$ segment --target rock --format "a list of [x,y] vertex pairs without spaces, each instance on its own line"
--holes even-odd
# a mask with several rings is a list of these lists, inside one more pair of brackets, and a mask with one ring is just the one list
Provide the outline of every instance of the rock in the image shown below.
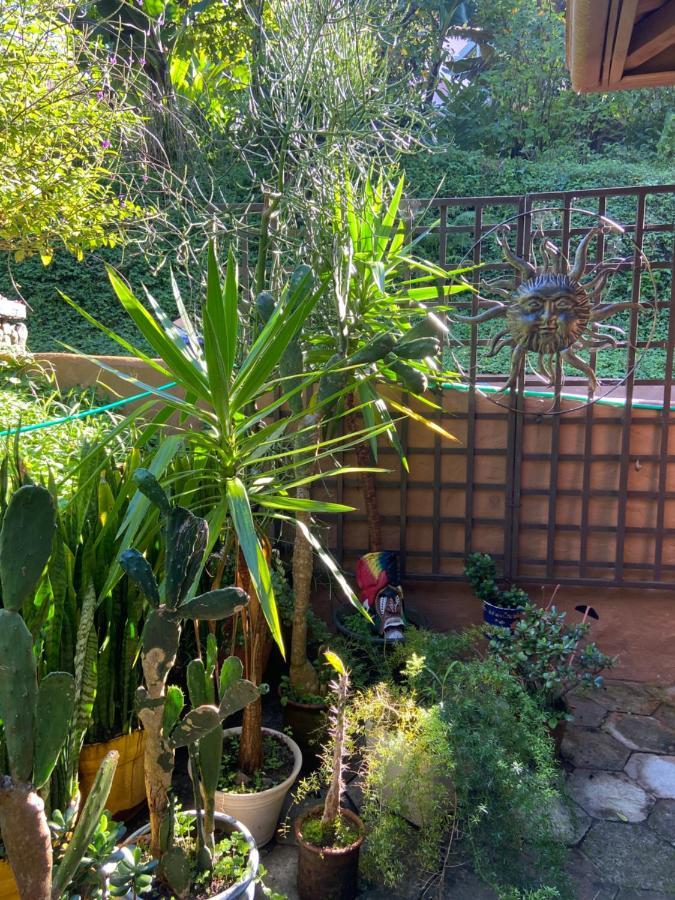
[[570,796],[590,815],[595,818],[627,822],[639,822],[645,820],[653,803],[651,799],[642,788],[635,784],[623,773],[613,773],[590,770],[577,769],[568,777],[567,786]]
[[626,889],[630,888],[655,891],[670,891],[675,883],[675,853],[672,845],[658,837],[651,829],[634,824],[604,821],[595,823],[582,844],[583,851],[592,861],[601,874],[603,881]]
[[621,771],[626,763],[630,754],[630,750],[611,735],[592,728],[582,728],[574,725],[566,728],[561,747],[561,756],[577,768],[594,769],[600,769],[612,771]]
[[648,825],[663,839],[675,844],[675,801],[670,799],[665,799],[657,801],[648,819]]
[[599,726],[607,714],[607,709],[597,703],[588,697],[576,695],[571,695],[566,698],[570,711],[574,717],[574,726],[591,727],[595,727]]
[[234,778],[234,783],[237,785],[248,785],[252,779],[242,771],[238,771]]
[[660,799],[675,799],[675,756],[662,756],[640,753],[634,753],[631,757],[625,768],[626,773],[644,788]]
[[613,713],[604,724],[604,729],[627,747],[633,750],[660,753],[675,753],[675,730],[667,727],[654,717],[620,713]]
[[587,832],[591,824],[591,819],[582,808],[572,801],[561,798],[557,798],[551,805],[549,814],[554,835],[558,840],[568,846],[573,846],[579,843]]
[[651,715],[655,710],[661,701],[662,693],[658,689],[642,683],[622,681],[605,681],[603,685],[593,693],[593,701],[608,710],[626,712],[644,715]]
[[672,900],[673,894],[669,892],[668,894],[658,891],[648,891],[628,889],[626,890],[620,890],[616,896],[615,900]]

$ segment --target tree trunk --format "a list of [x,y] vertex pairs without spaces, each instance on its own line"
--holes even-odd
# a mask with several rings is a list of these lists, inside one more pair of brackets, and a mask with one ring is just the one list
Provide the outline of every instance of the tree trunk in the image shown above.
[[144,755],[144,775],[151,833],[150,852],[155,859],[159,859],[163,850],[160,837],[161,825],[169,813],[168,793],[171,786],[174,763],[174,755],[172,750],[168,748],[161,734],[164,706],[154,709],[140,709],[139,714],[146,736]]
[[52,854],[51,839],[43,801],[30,784],[14,783],[8,775],[0,778],[0,829],[8,860],[13,872],[21,900],[50,900],[52,880]]
[[[294,610],[291,649],[290,672],[290,684],[293,689],[305,693],[318,694],[320,686],[317,672],[307,657],[307,617],[310,605],[313,568],[313,553],[311,545],[300,528],[296,526],[293,556],[293,574]],[[307,512],[297,511],[296,521],[302,523],[308,530],[311,524],[311,515]],[[300,499],[310,499],[310,486],[304,485],[296,488],[296,496]]]
[[[244,558],[240,549],[238,560],[236,583],[245,590],[249,597],[249,604],[242,616],[242,621],[246,648],[244,677],[256,685],[261,684],[265,642],[270,640],[269,630]],[[262,707],[261,698],[259,697],[244,709],[239,754],[239,769],[250,777],[263,766],[262,725]],[[269,542],[264,540],[263,549],[268,562],[271,556]]]
[[[359,479],[364,496],[368,530],[369,552],[378,552],[382,549],[381,522],[374,472],[359,472]],[[374,462],[369,444],[365,441],[361,441],[355,448],[358,466],[362,468],[367,468],[372,466]],[[362,419],[358,413],[351,412],[347,420],[348,429],[353,433],[358,432],[363,426]],[[347,405],[352,409],[354,401],[353,395],[350,394],[347,399]]]

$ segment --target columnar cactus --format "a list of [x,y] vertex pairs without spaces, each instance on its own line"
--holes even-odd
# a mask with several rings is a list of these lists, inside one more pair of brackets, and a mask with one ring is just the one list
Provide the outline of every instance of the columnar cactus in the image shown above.
[[[183,620],[219,620],[230,616],[247,604],[247,596],[241,588],[229,587],[190,597],[190,590],[200,570],[208,540],[208,523],[182,507],[171,505],[160,485],[149,471],[140,468],[133,477],[138,487],[160,510],[166,544],[165,575],[160,588],[148,563],[137,550],[126,550],[119,559],[123,569],[137,584],[153,607],[147,618],[142,637],[142,665],[145,684],[138,690],[138,710],[146,733],[145,774],[151,831],[151,851],[156,858],[162,858],[161,871],[180,897],[181,888],[171,874],[182,867],[182,860],[177,862],[177,849],[168,847],[170,812],[169,796],[176,748],[183,746],[193,747],[192,756],[198,755],[200,771],[207,771],[207,785],[213,784],[213,773],[220,765],[214,732],[220,732],[222,719],[256,699],[259,691],[251,683],[241,680],[223,685],[218,704],[207,682],[212,673],[203,669],[203,690],[198,690],[195,664],[190,677],[194,706],[181,720],[183,697],[179,689],[167,687],[169,675],[175,662]],[[210,827],[212,834],[212,815],[209,805]]]
[[50,492],[40,486],[26,485],[13,495],[7,508],[0,533],[0,579],[3,607],[0,611],[0,717],[3,726],[0,757],[7,765],[0,779],[0,831],[22,900],[48,900],[60,897],[85,851],[105,805],[117,762],[117,754],[110,754],[103,763],[92,793],[79,819],[66,856],[52,880],[52,847],[43,801],[38,792],[48,781],[67,739],[73,713],[75,686],[74,676],[64,672],[52,672],[38,683],[32,636],[20,613],[24,604],[32,603],[36,587],[50,555],[55,524],[55,507]]

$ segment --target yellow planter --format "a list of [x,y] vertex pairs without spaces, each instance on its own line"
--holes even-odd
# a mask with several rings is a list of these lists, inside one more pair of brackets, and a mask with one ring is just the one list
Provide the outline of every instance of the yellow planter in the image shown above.
[[19,896],[12,870],[9,864],[6,860],[0,860],[0,900],[19,900]]
[[88,795],[101,762],[108,752],[115,750],[119,752],[119,760],[106,808],[115,816],[132,811],[145,802],[144,760],[145,732],[140,729],[105,742],[83,745],[79,761],[79,782],[82,804]]

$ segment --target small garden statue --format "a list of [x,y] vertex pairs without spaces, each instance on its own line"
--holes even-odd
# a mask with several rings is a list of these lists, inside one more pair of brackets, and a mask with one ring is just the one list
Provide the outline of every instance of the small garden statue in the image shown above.
[[404,639],[405,620],[403,609],[403,592],[399,582],[397,555],[394,551],[381,551],[366,554],[357,561],[356,576],[362,605],[375,619],[378,625],[379,634],[387,641],[399,641]]
[[599,332],[596,326],[605,319],[632,306],[632,301],[602,304],[601,296],[609,275],[617,267],[601,263],[593,272],[589,280],[582,283],[589,245],[595,236],[609,230],[609,226],[593,227],[580,239],[572,265],[555,245],[543,234],[539,246],[541,265],[536,265],[513,254],[507,239],[508,226],[503,226],[497,230],[497,240],[508,263],[521,274],[523,280],[514,290],[509,279],[501,279],[491,282],[481,281],[481,288],[504,297],[506,303],[479,296],[479,303],[490,303],[491,307],[473,316],[457,316],[458,321],[469,323],[481,323],[501,317],[506,318],[506,328],[492,335],[487,356],[494,356],[505,347],[512,347],[509,377],[504,386],[505,391],[515,385],[525,365],[528,353],[537,353],[536,372],[550,386],[554,384],[557,360],[566,363],[586,375],[592,394],[597,389],[597,381],[593,369],[577,352],[586,349],[594,350],[618,347],[617,338],[608,332]]

